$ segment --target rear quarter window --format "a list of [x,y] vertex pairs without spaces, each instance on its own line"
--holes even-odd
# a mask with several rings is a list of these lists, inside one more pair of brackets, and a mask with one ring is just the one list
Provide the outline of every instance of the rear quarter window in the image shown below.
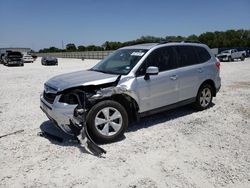
[[209,53],[205,48],[197,46],[194,46],[194,48],[197,54],[199,61],[199,63],[203,63],[211,59],[211,55]]

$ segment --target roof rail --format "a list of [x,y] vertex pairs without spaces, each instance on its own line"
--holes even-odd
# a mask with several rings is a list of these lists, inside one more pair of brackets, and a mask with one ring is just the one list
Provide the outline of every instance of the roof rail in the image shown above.
[[177,43],[202,43],[200,41],[194,40],[182,40],[184,41],[180,40],[168,40],[166,41],[160,41],[158,44],[158,45],[163,44],[174,42]]
[[185,40],[181,42],[185,43],[202,43],[200,41],[196,40]]
[[183,42],[180,40],[164,40],[162,41],[161,41],[157,44],[164,44],[174,42]]

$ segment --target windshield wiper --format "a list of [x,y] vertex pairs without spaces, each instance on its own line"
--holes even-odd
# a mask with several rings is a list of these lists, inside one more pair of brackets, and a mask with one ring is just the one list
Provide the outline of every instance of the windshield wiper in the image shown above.
[[102,70],[94,69],[90,69],[90,71],[95,71],[97,72],[108,73]]
[[90,69],[90,71],[94,71],[108,74],[112,74],[119,75],[118,73],[105,71],[96,69]]

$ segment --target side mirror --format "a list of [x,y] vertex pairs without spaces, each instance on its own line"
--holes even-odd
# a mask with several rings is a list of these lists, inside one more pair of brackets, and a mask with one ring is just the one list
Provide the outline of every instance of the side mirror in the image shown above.
[[158,75],[159,71],[159,68],[154,66],[149,66],[146,70],[145,78],[143,79],[148,80],[149,80],[149,76],[152,75]]

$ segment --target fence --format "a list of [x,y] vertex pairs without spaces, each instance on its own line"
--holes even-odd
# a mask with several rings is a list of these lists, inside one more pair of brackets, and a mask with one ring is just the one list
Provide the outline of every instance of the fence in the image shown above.
[[85,59],[103,59],[111,53],[114,51],[85,51],[83,52],[65,52],[49,53],[35,53],[38,57],[51,56],[53,56],[59,58],[68,58]]

